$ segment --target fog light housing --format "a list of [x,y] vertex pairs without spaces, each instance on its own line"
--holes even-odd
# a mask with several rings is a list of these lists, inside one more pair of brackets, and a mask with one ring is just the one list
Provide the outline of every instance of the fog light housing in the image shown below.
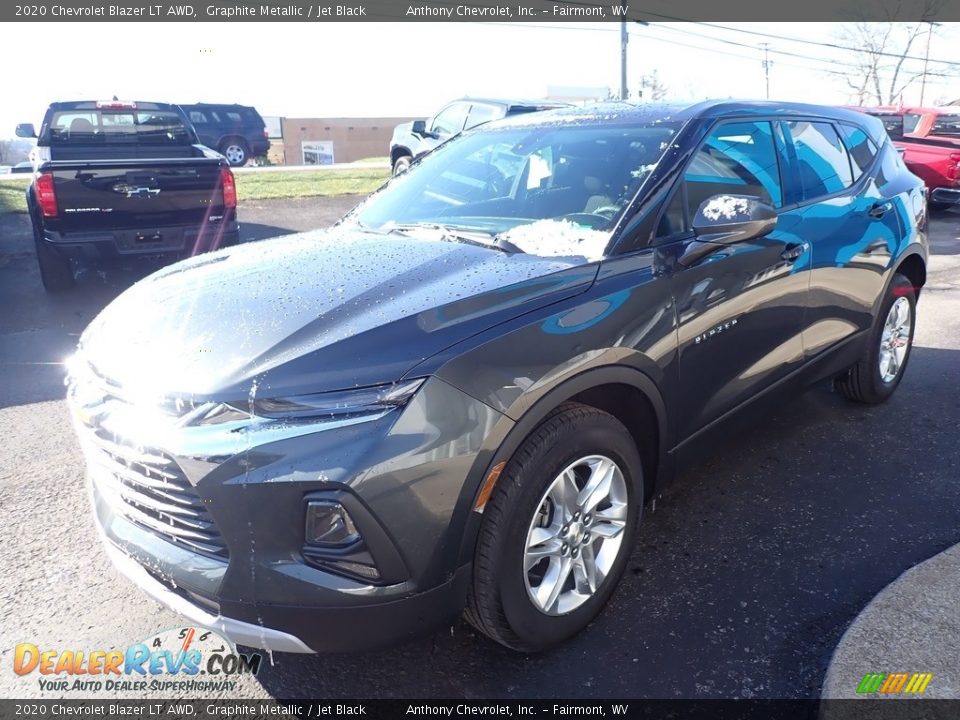
[[307,506],[305,530],[305,540],[308,545],[327,547],[343,547],[360,541],[360,535],[351,516],[343,506],[338,503],[330,501],[310,501]]

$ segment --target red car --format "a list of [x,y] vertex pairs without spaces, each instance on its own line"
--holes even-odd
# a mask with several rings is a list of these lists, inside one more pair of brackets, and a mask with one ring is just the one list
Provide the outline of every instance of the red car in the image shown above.
[[869,108],[857,107],[852,109],[867,113],[882,120],[890,136],[911,172],[923,179],[930,192],[931,206],[944,208],[960,203],[960,108],[875,107]]

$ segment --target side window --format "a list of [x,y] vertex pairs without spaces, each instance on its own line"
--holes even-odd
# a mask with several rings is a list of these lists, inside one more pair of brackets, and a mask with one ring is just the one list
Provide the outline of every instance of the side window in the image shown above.
[[80,142],[92,140],[99,128],[99,118],[97,112],[87,111],[74,111],[72,112],[59,112],[53,118],[50,129],[50,140],[53,144],[64,142]]
[[862,129],[842,123],[839,127],[845,144],[852,160],[853,178],[855,182],[871,166],[878,151],[876,145]]
[[930,134],[935,135],[960,136],[960,115],[954,114],[952,115],[938,115],[935,119]]
[[905,133],[911,133],[915,132],[922,117],[922,114],[910,113],[905,113],[903,116],[901,126],[902,130],[901,135]]
[[434,119],[430,128],[434,132],[446,135],[451,135],[461,131],[463,126],[468,106],[464,103],[455,103],[440,111]]
[[189,116],[191,122],[195,124],[204,124],[208,122],[207,119],[203,113],[199,111],[190,111]]
[[854,183],[849,156],[833,126],[825,122],[797,121],[786,121],[784,126],[793,141],[798,167],[798,173],[803,192],[804,201],[841,191]]
[[[907,122],[907,117],[885,115],[880,117],[889,136],[893,139],[902,139],[905,125]],[[912,127],[915,127],[917,121],[920,116],[911,116],[914,117]]]
[[731,194],[752,195],[775,207],[783,205],[778,163],[772,135],[772,128],[770,122],[738,122],[722,124],[713,130],[692,160],[683,178],[687,200],[687,218],[692,218],[702,203],[713,195],[726,193]]
[[498,118],[502,116],[502,111],[498,108],[493,106],[480,104],[476,104],[471,106],[466,122],[465,129],[469,129]]

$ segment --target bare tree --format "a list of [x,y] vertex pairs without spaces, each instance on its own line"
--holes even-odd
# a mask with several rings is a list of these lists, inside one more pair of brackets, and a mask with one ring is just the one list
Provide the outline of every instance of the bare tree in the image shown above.
[[0,164],[7,165],[13,165],[28,159],[29,145],[16,140],[0,140]]
[[860,21],[844,24],[836,35],[838,44],[856,49],[857,53],[850,69],[834,72],[843,77],[858,105],[871,104],[896,104],[907,88],[928,73],[925,66],[923,70],[917,69],[924,63],[917,58],[923,53],[921,39],[937,32],[932,20],[943,6],[943,0],[921,0],[920,22],[901,22],[897,20],[913,8],[904,8],[904,0],[882,3],[877,14],[877,8],[871,8],[871,15],[885,16],[888,22]]
[[667,96],[669,91],[667,86],[659,77],[658,72],[655,68],[650,74],[644,75],[641,78],[638,94],[640,98],[648,100],[657,101],[661,100]]

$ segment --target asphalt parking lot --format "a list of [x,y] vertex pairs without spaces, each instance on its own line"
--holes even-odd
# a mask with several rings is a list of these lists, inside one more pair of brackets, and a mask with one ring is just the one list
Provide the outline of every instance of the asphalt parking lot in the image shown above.
[[[854,406],[823,386],[781,407],[772,420],[730,439],[722,453],[675,481],[645,518],[628,571],[610,606],[588,630],[555,652],[537,656],[517,655],[479,637],[463,622],[422,640],[378,653],[337,657],[278,655],[254,677],[241,678],[232,697],[426,698],[817,697],[832,650],[851,621],[872,597],[907,568],[960,541],[960,485],[957,481],[956,427],[960,424],[960,215],[940,215],[930,224],[933,250],[927,287],[921,296],[914,352],[903,384],[891,401],[880,407]],[[82,466],[64,407],[61,363],[85,324],[136,275],[122,271],[84,276],[73,292],[55,299],[42,292],[24,216],[0,216],[0,427],[6,444],[0,454],[0,521],[9,537],[0,547],[0,666],[9,668],[14,645],[27,641],[49,649],[120,648],[182,622],[116,573],[101,552],[87,509]],[[240,208],[247,240],[328,224],[357,200],[348,199],[280,202]],[[0,697],[42,696],[35,675],[23,679],[5,671],[0,674]]]

